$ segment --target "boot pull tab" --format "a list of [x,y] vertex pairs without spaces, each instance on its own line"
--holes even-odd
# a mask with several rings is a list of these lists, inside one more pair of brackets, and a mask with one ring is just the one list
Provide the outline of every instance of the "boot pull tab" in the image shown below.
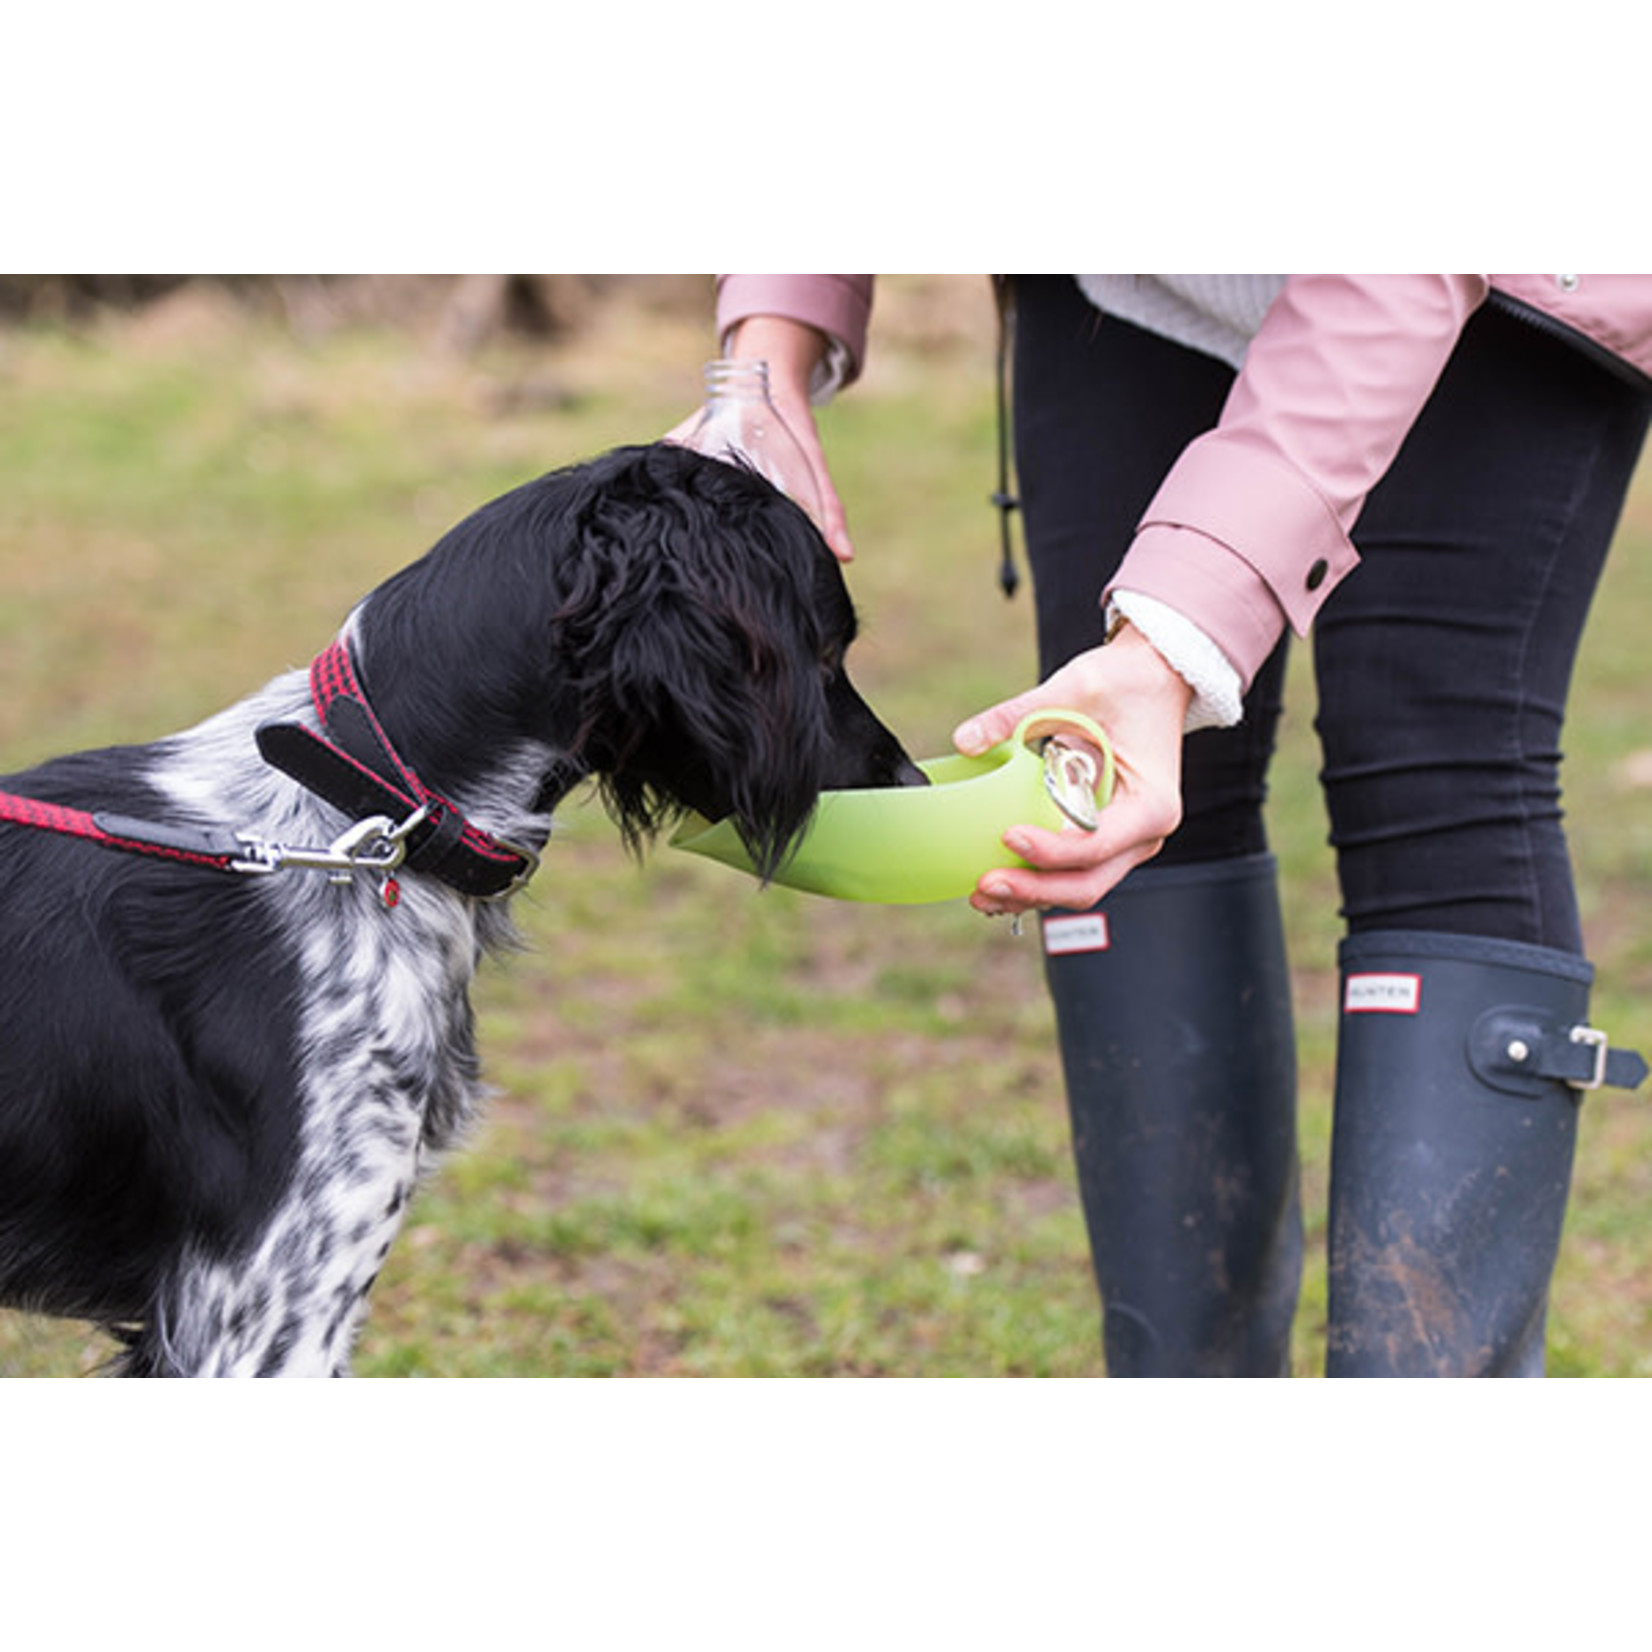
[[1538,1093],[1547,1082],[1559,1081],[1577,1090],[1594,1090],[1605,1086],[1633,1090],[1648,1076],[1648,1064],[1638,1052],[1611,1048],[1607,1034],[1584,1024],[1561,1028],[1546,1020],[1540,1011],[1518,1007],[1499,1007],[1483,1013],[1470,1032],[1467,1052],[1470,1068],[1489,1086],[1509,1093],[1529,1096]]

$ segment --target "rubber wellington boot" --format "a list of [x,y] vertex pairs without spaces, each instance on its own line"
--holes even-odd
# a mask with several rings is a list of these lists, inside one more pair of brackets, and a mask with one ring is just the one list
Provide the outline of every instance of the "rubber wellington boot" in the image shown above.
[[1633,1088],[1647,1073],[1638,1054],[1614,1050],[1586,1023],[1592,968],[1580,958],[1536,946],[1444,934],[1389,932],[1351,936],[1342,945],[1342,1001],[1331,1168],[1328,1376],[1542,1376],[1546,1307],[1569,1191],[1581,1092],[1604,1083]]
[[1296,1139],[1294,1025],[1273,858],[1263,854],[1231,861],[1138,869],[1093,911],[1045,916],[1046,975],[1054,1001],[1068,1095],[1079,1187],[1103,1309],[1103,1340],[1109,1376],[1275,1376],[1289,1374],[1290,1333],[1302,1267]]

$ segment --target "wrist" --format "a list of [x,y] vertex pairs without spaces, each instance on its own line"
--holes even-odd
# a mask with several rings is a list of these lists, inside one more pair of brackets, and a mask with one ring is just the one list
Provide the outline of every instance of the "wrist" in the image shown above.
[[1124,614],[1115,612],[1110,622],[1104,649],[1110,666],[1124,674],[1123,692],[1170,703],[1183,720],[1196,697],[1194,688],[1144,633]]
[[810,325],[781,316],[760,315],[744,318],[724,338],[723,353],[733,359],[761,359],[768,363],[771,394],[807,404],[812,381],[825,360],[828,346],[826,336]]

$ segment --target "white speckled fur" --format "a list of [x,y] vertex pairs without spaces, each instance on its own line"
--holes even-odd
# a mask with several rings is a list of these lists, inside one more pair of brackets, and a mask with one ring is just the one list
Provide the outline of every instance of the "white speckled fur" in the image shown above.
[[[470,903],[427,879],[407,879],[395,908],[387,908],[371,878],[341,886],[314,872],[283,872],[260,880],[259,892],[298,947],[303,982],[301,1140],[294,1179],[253,1255],[233,1262],[187,1259],[162,1296],[166,1312],[154,1330],[176,1369],[200,1375],[331,1375],[345,1372],[369,1290],[391,1246],[420,1173],[462,1134],[481,1098],[467,990],[491,926],[494,940],[507,921],[495,909]],[[258,759],[252,731],[263,721],[312,718],[306,675],[295,672],[217,717],[164,743],[152,779],[184,810],[287,845],[326,845],[346,824],[342,817]],[[472,818],[532,841],[542,839],[549,823],[512,803],[526,787],[500,775],[491,817],[484,802]],[[521,774],[538,773],[544,759],[524,753]]]

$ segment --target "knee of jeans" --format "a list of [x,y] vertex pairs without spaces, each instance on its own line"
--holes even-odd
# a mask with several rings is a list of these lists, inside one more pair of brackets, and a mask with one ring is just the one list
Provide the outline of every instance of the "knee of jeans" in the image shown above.
[[1326,761],[1325,788],[1345,919],[1351,930],[1396,927],[1478,934],[1565,948],[1576,944],[1577,909],[1553,766],[1501,761],[1486,756],[1416,764],[1397,761],[1355,769]]

